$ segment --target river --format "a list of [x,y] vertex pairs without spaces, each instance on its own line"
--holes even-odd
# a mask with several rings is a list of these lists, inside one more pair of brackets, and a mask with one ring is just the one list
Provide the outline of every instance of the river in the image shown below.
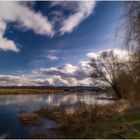
[[[68,110],[72,110],[75,106],[78,106],[78,101],[85,102],[83,103],[90,104],[106,104],[114,101],[103,99],[105,100],[99,98],[103,98],[108,97],[107,94],[103,93],[98,93],[86,92],[84,93],[71,93],[49,94],[29,95],[0,95],[0,138],[30,138],[30,132],[32,131],[36,132],[43,131],[41,126],[27,126],[23,125],[19,119],[18,114],[21,111],[34,111],[39,109],[42,107],[48,107],[50,108],[56,106],[66,106],[64,107]],[[45,125],[42,127],[48,128],[52,128],[56,124],[52,121],[47,119],[46,120],[43,125]]]

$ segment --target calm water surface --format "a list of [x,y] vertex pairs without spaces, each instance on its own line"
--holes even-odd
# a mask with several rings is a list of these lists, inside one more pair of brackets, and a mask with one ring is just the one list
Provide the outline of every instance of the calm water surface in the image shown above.
[[28,132],[34,132],[39,133],[40,130],[42,132],[44,129],[44,127],[47,128],[52,128],[55,124],[54,122],[47,119],[46,120],[43,125],[43,126],[24,126],[20,121],[18,117],[19,110],[20,111],[34,111],[39,109],[42,107],[50,107],[50,108],[54,106],[65,106],[67,110],[72,110],[75,106],[79,106],[78,105],[77,101],[81,101],[86,103],[89,104],[95,104],[95,102],[99,104],[111,103],[110,102],[112,101],[108,100],[101,100],[96,98],[98,98],[107,97],[105,93],[97,93],[99,94],[89,92],[85,92],[85,93],[77,93],[68,94],[64,93],[58,94],[52,94],[32,95],[0,95],[0,138],[28,138],[30,137],[30,133]]

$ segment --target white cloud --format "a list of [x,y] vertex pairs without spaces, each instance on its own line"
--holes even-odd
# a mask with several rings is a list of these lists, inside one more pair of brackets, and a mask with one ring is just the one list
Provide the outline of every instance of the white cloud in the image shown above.
[[9,50],[10,51],[19,52],[19,50],[16,46],[15,42],[11,40],[5,39],[7,38],[1,38],[0,36],[0,49],[5,51]]
[[107,52],[113,51],[114,55],[119,56],[117,57],[121,60],[128,60],[129,58],[128,52],[126,50],[116,49],[105,49],[107,50],[103,50],[98,52],[90,52],[86,54],[89,58],[94,58],[96,59],[102,54],[100,53]]
[[5,51],[10,50],[16,52],[20,51],[19,50],[16,46],[15,42],[4,37],[3,37],[6,27],[6,25],[4,21],[3,23],[0,19],[0,49]]
[[51,55],[51,54],[47,56],[48,59],[53,60],[58,60],[58,57],[54,55]]
[[43,85],[46,81],[51,85],[60,86],[64,86],[65,84],[65,86],[69,84],[67,80],[62,78],[60,77],[62,76],[60,76],[55,75],[43,81]]
[[100,55],[99,54],[94,52],[90,52],[86,54],[88,57],[92,58],[96,58]]
[[21,26],[27,29],[30,29],[34,31],[35,33],[40,34],[51,36],[53,35],[53,28],[50,22],[49,22],[47,17],[42,15],[40,12],[35,12],[24,4],[20,3],[21,2],[17,2],[11,1],[13,2],[0,2],[0,19],[8,22],[17,21],[20,25]]
[[70,64],[66,64],[60,67],[41,68],[41,69],[34,71],[33,74],[38,75],[40,76],[41,82],[44,86],[44,84],[55,85],[60,85],[58,86],[63,85],[68,86],[85,85],[89,85],[87,84],[91,83],[90,74],[89,72],[90,70],[88,66],[88,63],[83,61],[82,60],[79,64],[79,66],[77,66]]
[[67,64],[61,67],[60,68],[60,69],[63,73],[72,74],[76,72],[77,70],[78,72],[78,67],[76,66],[71,65],[73,64]]
[[[81,1],[83,2],[78,2],[76,3],[77,5],[76,9],[73,9],[76,11],[67,18],[63,21],[62,26],[60,29],[61,34],[63,34],[67,32],[68,33],[73,31],[75,27],[76,27],[86,18],[90,15],[91,15],[92,12],[95,6],[95,1]],[[67,7],[68,5],[64,5],[65,8],[65,6]]]
[[90,69],[89,62],[87,61],[80,61],[78,66],[70,64],[66,64],[60,67],[41,68],[38,69],[33,71],[30,73],[23,75],[0,75],[0,86],[47,86],[51,85],[58,86],[73,86],[84,85],[89,86],[93,82],[90,77]]
[[22,76],[8,75],[0,75],[0,86],[37,86],[38,84],[37,85],[36,81],[33,80],[26,76]]
[[53,28],[51,24],[48,20],[46,16],[44,16],[40,13],[39,12],[35,12],[31,9],[25,4],[23,4],[19,2],[14,1],[10,2],[2,2],[1,0],[0,5],[0,49],[5,50],[9,50],[17,52],[20,50],[17,47],[15,42],[11,40],[5,38],[4,35],[4,34],[6,30],[7,23],[11,22],[15,22],[19,23],[20,28],[23,29],[30,30],[28,29],[33,30],[34,33],[50,36],[53,36],[54,33]]

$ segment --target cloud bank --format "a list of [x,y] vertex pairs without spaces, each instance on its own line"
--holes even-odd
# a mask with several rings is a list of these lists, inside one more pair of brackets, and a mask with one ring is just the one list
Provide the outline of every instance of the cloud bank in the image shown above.
[[[79,65],[66,64],[58,67],[40,68],[36,69],[32,71],[28,74],[22,75],[0,75],[0,86],[52,86],[80,86],[78,85],[86,86],[95,85],[99,82],[97,81],[92,81],[94,80],[90,78],[91,70],[92,72],[94,68],[93,68],[89,65],[90,61],[90,60],[88,61],[81,61],[77,64]],[[118,56],[120,60],[125,60],[128,56],[128,54],[126,50],[113,49],[114,53]],[[104,50],[97,52],[90,52],[86,54],[89,58],[98,58],[102,52],[111,51],[111,49],[107,49],[109,50]]]
[[0,86],[52,86],[50,85],[57,86],[75,86],[82,85],[87,86],[91,84],[91,80],[89,76],[90,69],[89,68],[88,62],[84,61],[80,61],[82,62],[79,62],[79,66],[77,66],[70,64],[66,64],[60,67],[41,68],[33,71],[29,74],[20,76],[21,75],[0,75]]
[[16,75],[18,76],[14,75],[0,75],[0,86],[38,86],[40,85],[35,82],[37,81],[32,80],[27,76],[20,76]]
[[[46,68],[42,68],[33,72],[36,75],[40,75],[40,82],[42,82],[42,85],[47,85],[45,84],[52,85],[63,85],[67,86],[84,85],[89,85],[91,83],[90,76],[90,67],[86,61],[81,61],[78,66],[77,66],[70,64],[66,64],[60,67],[54,67]],[[44,78],[45,76],[45,80]]]

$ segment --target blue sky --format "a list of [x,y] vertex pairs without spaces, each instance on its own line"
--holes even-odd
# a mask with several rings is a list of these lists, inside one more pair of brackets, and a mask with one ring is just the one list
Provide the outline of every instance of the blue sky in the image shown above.
[[[20,82],[18,81],[22,82],[18,85],[33,85],[40,84],[43,80],[43,84],[46,85],[50,84],[65,85],[72,83],[72,85],[83,84],[87,81],[87,73],[84,67],[90,59],[87,54],[92,52],[96,52],[111,48],[120,47],[120,40],[116,40],[115,34],[116,30],[119,26],[122,17],[123,11],[122,7],[123,2],[119,1],[106,1],[74,2],[68,2],[60,1],[62,2],[55,1],[43,2],[0,2],[0,67],[0,79],[3,84],[1,85],[11,85],[12,81],[15,85]],[[85,78],[79,78],[85,75]],[[83,71],[79,71],[80,67]],[[79,77],[77,76],[79,73]]]

